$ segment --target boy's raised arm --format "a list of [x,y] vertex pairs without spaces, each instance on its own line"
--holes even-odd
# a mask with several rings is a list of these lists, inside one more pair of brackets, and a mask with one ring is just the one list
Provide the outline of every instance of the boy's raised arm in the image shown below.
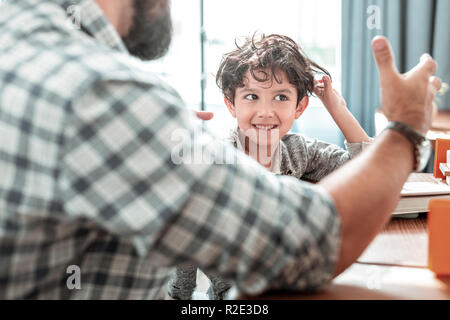
[[315,86],[314,93],[319,97],[348,142],[351,143],[366,142],[370,142],[370,139],[358,122],[348,109],[344,99],[336,90],[332,88],[332,84],[331,80],[328,76],[324,76],[321,81],[315,81]]

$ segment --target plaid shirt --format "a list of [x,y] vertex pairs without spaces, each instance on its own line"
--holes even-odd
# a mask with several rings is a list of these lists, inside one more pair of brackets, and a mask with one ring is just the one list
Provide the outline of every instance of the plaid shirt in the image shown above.
[[[0,5],[0,299],[151,299],[164,297],[170,267],[191,262],[211,274],[215,273],[233,281],[239,289],[248,294],[256,294],[271,288],[314,289],[328,281],[336,263],[339,243],[339,219],[331,198],[321,187],[303,183],[291,177],[278,177],[264,172],[261,167],[226,143],[216,142],[215,147],[234,156],[238,164],[225,165],[217,162],[179,163],[173,160],[173,151],[181,146],[172,136],[181,129],[190,134],[196,133],[202,124],[184,106],[178,95],[153,74],[145,70],[144,63],[130,56],[116,31],[93,0],[9,0]],[[207,154],[215,156],[211,143],[215,138],[210,132],[203,132],[202,139],[182,143],[183,150],[192,151],[199,147]],[[71,25],[71,13],[74,8],[81,13],[80,29]]]

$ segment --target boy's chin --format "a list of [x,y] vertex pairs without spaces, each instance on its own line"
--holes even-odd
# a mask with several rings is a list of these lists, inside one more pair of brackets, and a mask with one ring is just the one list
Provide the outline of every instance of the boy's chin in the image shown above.
[[[250,138],[251,143],[258,145],[260,148],[263,147],[267,147],[267,148],[271,147],[274,143],[270,140],[269,141],[265,140],[252,139]],[[279,140],[274,142],[276,143],[275,144],[279,142]]]

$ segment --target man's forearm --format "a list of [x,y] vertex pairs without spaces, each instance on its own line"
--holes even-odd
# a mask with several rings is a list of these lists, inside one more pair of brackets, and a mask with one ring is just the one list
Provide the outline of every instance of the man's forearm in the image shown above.
[[391,130],[381,134],[367,151],[326,178],[320,183],[332,196],[341,219],[341,239],[340,252],[334,275],[338,275],[356,260],[389,219],[399,199],[399,195],[403,185],[413,168],[414,160],[413,145],[402,135]]

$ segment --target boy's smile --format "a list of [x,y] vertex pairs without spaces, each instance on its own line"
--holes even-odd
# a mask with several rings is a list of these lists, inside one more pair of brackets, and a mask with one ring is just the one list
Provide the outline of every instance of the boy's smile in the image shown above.
[[281,71],[277,72],[276,77],[270,77],[270,70],[255,71],[257,78],[265,78],[264,72],[269,74],[268,81],[263,82],[257,81],[248,71],[244,77],[244,87],[240,87],[236,88],[234,100],[234,105],[225,98],[225,102],[230,112],[237,120],[239,128],[252,142],[260,146],[272,146],[272,149],[277,146],[281,138],[288,133],[294,122],[302,113],[305,109],[308,103],[308,97],[304,97],[297,105],[297,98],[298,92],[296,87],[289,82],[285,72]]

